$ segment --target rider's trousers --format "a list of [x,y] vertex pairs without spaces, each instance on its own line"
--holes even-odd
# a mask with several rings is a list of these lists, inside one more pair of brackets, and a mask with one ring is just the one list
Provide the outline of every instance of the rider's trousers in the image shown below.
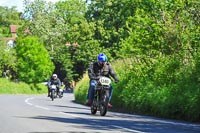
[[[89,100],[93,100],[94,98],[95,89],[97,85],[97,81],[95,80],[90,80],[89,89],[88,90],[87,99]],[[110,85],[109,90],[109,101],[110,101],[112,97],[113,89],[112,85]]]

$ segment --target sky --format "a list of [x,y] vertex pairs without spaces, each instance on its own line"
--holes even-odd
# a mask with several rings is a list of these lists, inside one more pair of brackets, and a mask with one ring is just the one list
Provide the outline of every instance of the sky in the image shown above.
[[[25,0],[0,0],[0,6],[6,6],[10,8],[10,7],[14,6],[18,7],[16,8],[19,12],[23,12],[24,6],[23,5],[23,1]],[[52,2],[56,2],[60,0],[45,0],[49,2],[51,1]],[[32,1],[34,0],[30,0]]]

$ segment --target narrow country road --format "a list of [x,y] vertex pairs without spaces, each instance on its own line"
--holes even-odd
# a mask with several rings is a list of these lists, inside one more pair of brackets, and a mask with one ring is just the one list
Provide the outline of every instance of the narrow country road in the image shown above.
[[90,115],[90,108],[86,106],[74,103],[74,97],[72,93],[65,93],[63,99],[56,99],[53,101],[45,95],[0,95],[0,133],[90,133],[88,132],[97,133],[105,132],[108,133],[110,132],[115,133],[125,132],[140,133],[200,133],[200,124],[195,124],[186,122],[169,120],[161,119],[157,118],[138,115],[134,115],[118,113],[111,112],[109,111],[106,116],[103,117],[99,115],[98,111],[96,115]]

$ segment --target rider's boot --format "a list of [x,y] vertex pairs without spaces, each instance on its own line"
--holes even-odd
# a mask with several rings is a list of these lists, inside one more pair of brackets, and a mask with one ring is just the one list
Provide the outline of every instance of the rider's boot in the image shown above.
[[92,100],[88,100],[86,103],[87,106],[91,106],[92,104]]
[[112,108],[112,104],[108,102],[108,108]]

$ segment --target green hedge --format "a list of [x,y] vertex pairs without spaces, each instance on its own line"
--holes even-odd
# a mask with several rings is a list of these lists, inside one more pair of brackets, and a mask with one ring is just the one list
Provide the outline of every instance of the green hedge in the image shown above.
[[[178,58],[177,56],[164,56],[156,59],[148,58],[132,58],[119,60],[112,63],[113,67],[116,71],[119,77],[120,81],[118,84],[113,84],[114,88],[113,96],[111,101],[114,107],[114,110],[122,111],[126,111],[131,113],[135,113],[162,117],[192,121],[200,121],[200,92],[198,68],[198,59],[190,60]],[[75,91],[75,100],[81,103],[85,102],[89,81],[87,74],[85,74],[83,78],[77,85]]]

